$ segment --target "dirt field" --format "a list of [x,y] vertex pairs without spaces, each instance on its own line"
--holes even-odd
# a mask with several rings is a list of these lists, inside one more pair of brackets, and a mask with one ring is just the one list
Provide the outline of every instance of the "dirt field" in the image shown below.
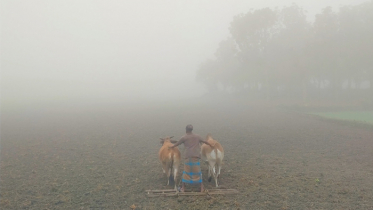
[[[131,108],[83,108],[70,112],[58,108],[41,110],[37,113],[10,114],[2,113],[1,124],[1,152],[0,209],[129,209],[133,204],[138,209],[373,209],[373,127],[327,120],[270,106],[215,104],[154,106]],[[185,126],[190,123],[194,125],[194,132],[203,136],[210,132],[225,148],[225,158],[220,181],[221,187],[238,189],[240,194],[227,196],[164,198],[147,198],[144,190],[173,188],[166,185],[167,181],[156,156],[160,146],[158,137],[173,136],[177,139],[184,135]],[[206,182],[207,166],[203,163],[204,182],[207,189],[215,188],[213,183]]]

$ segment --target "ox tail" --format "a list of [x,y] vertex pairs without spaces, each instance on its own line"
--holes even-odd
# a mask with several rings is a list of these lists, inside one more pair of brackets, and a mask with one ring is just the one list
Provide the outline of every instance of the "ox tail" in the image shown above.
[[[214,149],[210,152],[212,153],[211,155],[215,162],[214,166],[214,168],[218,160],[218,153],[217,148],[211,148]],[[208,177],[208,182],[211,182],[213,174],[213,168],[209,168],[211,175],[212,176]]]
[[169,183],[171,184],[172,182],[172,185],[174,181],[173,172],[174,157],[174,155],[173,151],[171,154],[170,169]]

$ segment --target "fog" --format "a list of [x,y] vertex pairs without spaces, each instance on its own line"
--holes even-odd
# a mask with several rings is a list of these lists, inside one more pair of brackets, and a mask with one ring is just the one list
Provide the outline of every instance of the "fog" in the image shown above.
[[221,41],[230,36],[229,28],[234,16],[267,7],[274,8],[281,8],[295,3],[307,11],[307,20],[313,22],[316,14],[324,8],[331,5],[335,12],[341,5],[356,5],[367,1],[361,0],[334,0],[312,1],[301,0],[235,1],[216,0],[202,1],[52,1],[1,1],[1,104],[4,109],[51,104],[101,103],[99,102],[120,103],[131,101],[156,100],[161,99],[178,100],[187,98],[204,96],[208,91],[204,84],[196,81],[196,73],[200,65],[207,59],[212,58]]
[[[373,209],[373,128],[373,0],[190,0],[186,1],[72,0],[2,0],[0,4],[1,24],[0,62],[1,66],[0,159],[0,209],[237,209]],[[182,138],[187,124],[193,124],[193,132],[204,138],[209,133],[224,147],[224,157],[218,189],[215,182],[208,182],[208,163],[192,164],[192,174],[198,174],[194,167],[202,166],[200,180],[207,191],[202,195],[189,184],[185,187],[193,192],[184,194],[170,190],[174,184],[167,185],[167,177],[162,174],[161,164],[157,155],[161,146],[159,139],[172,135],[176,141]],[[175,185],[182,185],[183,163],[175,177]],[[162,199],[148,198],[153,195],[145,190],[161,190]],[[180,146],[182,163],[187,160],[185,144]],[[177,168],[177,155],[170,154],[173,171]],[[238,194],[224,196],[232,189],[239,190]],[[219,148],[214,142],[214,151]]]

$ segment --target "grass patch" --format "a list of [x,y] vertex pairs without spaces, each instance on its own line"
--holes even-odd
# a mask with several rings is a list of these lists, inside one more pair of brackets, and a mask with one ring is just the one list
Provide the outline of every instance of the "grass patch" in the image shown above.
[[357,121],[366,123],[373,124],[373,111],[345,111],[341,112],[314,112],[310,113],[313,114],[323,117],[333,119],[342,120],[353,121]]

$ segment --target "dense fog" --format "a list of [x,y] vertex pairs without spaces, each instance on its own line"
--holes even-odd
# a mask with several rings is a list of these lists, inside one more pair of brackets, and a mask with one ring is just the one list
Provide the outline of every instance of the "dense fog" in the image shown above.
[[329,87],[333,89],[372,89],[372,5],[372,1],[356,0],[345,0],[309,1],[302,0],[264,1],[184,1],[137,1],[133,2],[121,1],[1,1],[1,104],[4,111],[35,106],[49,106],[75,104],[120,103],[142,101],[153,101],[166,99],[179,100],[185,98],[205,96],[215,92],[270,98],[289,96],[308,98],[318,90]]
[[200,66],[197,77],[208,88],[210,93],[239,93],[243,96],[255,95],[260,98],[275,99],[302,99],[305,103],[309,100],[329,100],[340,101],[363,100],[363,103],[370,104],[373,96],[373,71],[372,67],[373,43],[372,39],[373,31],[373,1],[356,5],[342,6],[338,11],[334,11],[332,7],[327,7],[315,16],[315,21],[308,22],[305,9],[295,4],[281,9],[264,8],[235,16],[229,27],[231,36],[221,42],[215,53],[215,58],[207,60]]
[[[130,209],[134,210],[185,209],[373,209],[373,0],[190,0],[186,1],[166,0],[120,0],[0,0],[1,32],[0,193],[0,209]],[[168,136],[185,143],[178,146],[182,156],[168,154],[170,168],[163,171],[173,171],[175,183],[166,184],[169,180],[162,170],[159,152],[163,144],[166,153],[172,150],[159,140]],[[198,144],[210,134],[217,142],[211,141],[210,165],[203,158],[195,163],[200,151]],[[209,182],[209,168],[219,172],[218,182]],[[181,174],[197,175],[198,184],[194,186]],[[221,174],[212,157],[222,157],[224,152]],[[193,133],[201,136],[185,136],[189,124],[193,124]],[[186,194],[172,189],[186,182]]]

